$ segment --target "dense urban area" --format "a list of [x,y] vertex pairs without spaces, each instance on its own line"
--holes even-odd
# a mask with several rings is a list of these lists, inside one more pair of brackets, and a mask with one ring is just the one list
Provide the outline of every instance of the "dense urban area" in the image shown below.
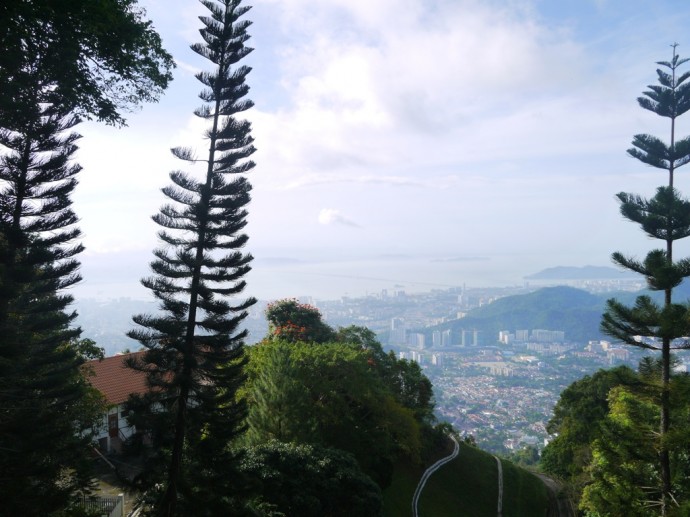
[[[330,323],[344,326],[350,324],[365,325],[378,333],[384,346],[405,358],[419,362],[434,386],[438,416],[450,422],[462,433],[473,436],[481,447],[492,452],[508,453],[528,445],[541,449],[548,437],[545,427],[561,391],[574,381],[601,368],[622,364],[636,367],[641,355],[638,349],[613,344],[596,336],[586,342],[572,342],[560,329],[508,329],[494,336],[485,336],[470,328],[458,332],[429,330],[448,320],[461,318],[472,309],[504,297],[534,291],[536,285],[510,288],[457,289],[437,290],[420,294],[408,294],[402,291],[386,291],[363,298],[344,298],[338,301],[315,302]],[[629,282],[624,285],[600,281],[581,283],[576,286],[595,292],[624,289],[634,290],[640,287],[639,282]]]
[[[507,454],[530,445],[540,450],[549,438],[545,427],[561,391],[574,381],[605,367],[623,364],[636,367],[642,355],[639,349],[604,340],[597,334],[584,341],[572,341],[562,329],[509,328],[492,336],[469,327],[458,331],[436,329],[447,322],[460,321],[472,310],[506,297],[534,292],[543,286],[534,283],[522,286],[495,288],[474,288],[462,287],[419,293],[408,293],[400,289],[392,289],[362,297],[344,297],[338,300],[317,300],[301,296],[300,301],[317,306],[329,324],[336,326],[361,325],[374,331],[386,350],[391,350],[399,357],[418,362],[433,384],[438,418],[451,423],[461,433],[473,436],[478,445],[489,451]],[[136,349],[136,343],[124,337],[121,329],[126,326],[131,314],[151,304],[125,299],[85,304],[79,309],[82,324],[92,337],[111,354],[127,349]],[[643,287],[639,281],[600,281],[579,281],[572,286],[594,293],[634,291]],[[247,321],[251,342],[256,343],[267,334],[267,325],[264,315],[266,301],[254,306]]]

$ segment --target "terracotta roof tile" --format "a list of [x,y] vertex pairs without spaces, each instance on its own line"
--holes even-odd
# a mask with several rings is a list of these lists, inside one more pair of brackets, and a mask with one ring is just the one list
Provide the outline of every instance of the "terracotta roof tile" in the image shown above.
[[145,374],[141,372],[125,367],[124,360],[129,357],[136,357],[141,355],[145,352],[137,352],[119,355],[98,360],[87,361],[83,366],[89,372],[87,379],[93,387],[99,390],[110,404],[120,404],[126,401],[130,394],[142,394],[148,391]]

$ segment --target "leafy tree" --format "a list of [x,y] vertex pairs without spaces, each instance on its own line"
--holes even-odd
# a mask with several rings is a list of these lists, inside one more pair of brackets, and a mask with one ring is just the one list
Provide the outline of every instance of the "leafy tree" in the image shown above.
[[98,346],[96,342],[87,338],[83,338],[85,339],[73,340],[70,344],[81,358],[86,361],[97,359],[102,360],[105,356],[105,352],[103,348]]
[[[679,58],[674,44],[671,62],[658,62],[661,68],[657,69],[658,85],[651,85],[638,100],[640,107],[670,120],[670,140],[668,144],[653,135],[641,134],[635,136],[629,154],[647,165],[667,171],[669,184],[658,188],[655,196],[650,199],[627,193],[618,194],[622,216],[639,224],[647,236],[660,240],[666,245],[662,248],[650,251],[643,261],[615,252],[612,257],[614,262],[625,268],[645,276],[650,289],[664,292],[663,304],[655,303],[650,296],[639,296],[633,307],[628,307],[614,299],[608,300],[601,326],[605,333],[628,344],[661,352],[659,441],[658,442],[660,477],[658,493],[662,515],[666,515],[673,500],[670,453],[667,441],[671,423],[670,406],[671,350],[676,347],[676,340],[687,334],[688,306],[672,302],[673,291],[690,273],[690,259],[676,260],[673,255],[673,243],[690,235],[690,201],[682,197],[674,187],[674,176],[676,169],[690,162],[690,137],[676,139],[676,119],[690,109],[690,71],[678,75],[678,68],[688,60]],[[639,341],[636,336],[655,337],[658,341],[652,344],[646,341]]]
[[265,312],[269,325],[269,338],[295,342],[296,341],[322,343],[334,340],[335,336],[333,329],[324,322],[318,309],[308,304],[301,303],[295,299],[284,299],[269,304]]
[[0,82],[3,86],[0,96],[0,127],[18,129],[24,125],[39,102],[47,102],[81,117],[92,117],[114,124],[122,124],[125,120],[120,112],[134,107],[142,101],[156,101],[172,77],[170,70],[174,65],[172,58],[162,47],[160,38],[134,0],[33,0],[1,2],[0,12]]
[[258,365],[255,360],[253,364],[251,399],[252,403],[247,418],[249,440],[253,443],[259,443],[268,439],[274,439],[283,442],[289,442],[305,436],[303,417],[310,414],[309,397],[304,387],[290,347],[286,346],[262,346],[260,350],[252,350],[251,357],[260,357]]
[[266,316],[269,323],[269,332],[267,339],[294,342],[308,342],[319,343],[336,342],[350,345],[369,354],[369,363],[402,405],[412,410],[421,425],[432,425],[435,419],[433,412],[434,405],[432,384],[422,372],[418,364],[412,361],[398,360],[393,352],[385,353],[374,332],[365,327],[353,325],[335,330],[323,321],[320,310],[308,304],[303,304],[294,299],[285,299],[269,304],[266,310]]
[[399,403],[414,411],[416,418],[421,425],[430,425],[434,423],[435,419],[433,412],[435,404],[433,396],[433,387],[431,382],[423,373],[419,364],[413,361],[396,358],[393,350],[386,354],[373,331],[365,327],[352,325],[347,327],[342,327],[337,330],[336,337],[337,342],[348,344],[364,350],[370,354],[369,362],[372,367],[380,376],[383,382],[389,387]]
[[593,458],[590,470],[593,482],[584,488],[580,507],[596,515],[624,515],[634,517],[650,517],[657,514],[657,509],[650,506],[649,500],[659,483],[658,472],[655,468],[655,450],[650,444],[658,414],[655,404],[638,393],[620,386],[612,389],[610,397],[611,410],[604,422],[601,434],[593,443]]
[[[572,384],[562,392],[546,430],[557,435],[543,450],[540,465],[543,470],[566,481],[574,500],[592,517],[608,515],[658,515],[659,505],[651,496],[657,493],[661,474],[658,462],[658,431],[659,417],[661,360],[645,357],[640,363],[637,373],[623,366],[608,370],[601,370]],[[690,377],[686,374],[673,374],[670,385],[671,431],[667,436],[673,475],[671,484],[676,498],[680,501],[688,495],[690,468],[689,452],[690,434]],[[684,515],[680,509],[669,509],[669,515]]]
[[[310,343],[269,341],[249,349],[248,380],[249,423],[248,440],[255,445],[277,437],[297,443],[320,444],[350,452],[356,457],[363,470],[382,486],[389,484],[393,461],[402,455],[418,460],[421,447],[420,427],[412,410],[401,405],[371,366],[368,353],[345,344],[331,343],[314,346]],[[281,391],[287,387],[290,399]]]
[[[657,386],[661,383],[659,374],[663,367],[662,361],[647,357],[641,362],[637,376],[637,382],[612,388],[609,394],[609,412],[600,424],[598,436],[592,443],[592,460],[588,470],[590,481],[583,491],[581,507],[593,515],[630,515],[649,516],[658,515],[661,504],[656,497],[661,477],[661,469],[658,462],[658,438],[660,391]],[[673,473],[671,484],[674,497],[679,501],[687,500],[689,493],[690,464],[688,458],[688,442],[690,435],[688,420],[690,413],[690,377],[686,374],[674,374],[669,385],[671,416],[671,432],[666,436]],[[667,510],[669,515],[686,515],[675,505]]]
[[620,386],[630,386],[639,383],[636,372],[624,365],[608,370],[600,370],[573,383],[561,392],[559,399],[553,411],[553,415],[547,425],[547,431],[556,437],[543,449],[540,465],[547,473],[554,475],[574,486],[576,492],[580,492],[583,486],[589,479],[586,471],[591,459],[591,444],[601,434],[601,425],[608,413],[608,395],[612,388]]
[[177,148],[172,151],[177,157],[190,163],[201,162],[206,166],[200,178],[178,171],[169,174],[173,184],[162,190],[172,203],[164,205],[154,219],[163,229],[158,233],[165,247],[154,251],[156,259],[150,264],[155,275],[141,281],[160,300],[161,316],[139,315],[133,320],[143,328],[129,333],[147,349],[141,360],[130,361],[129,366],[146,373],[152,392],[144,402],[159,405],[141,415],[141,425],[153,433],[156,451],[161,453],[157,464],[166,466],[158,479],[154,472],[149,480],[163,482],[164,492],[155,506],[158,515],[200,515],[201,507],[210,514],[222,514],[229,487],[227,474],[233,460],[226,446],[242,429],[244,407],[234,397],[244,378],[242,372],[243,343],[247,333],[240,325],[254,299],[231,303],[231,298],[242,292],[246,283],[242,278],[250,269],[251,256],[240,251],[248,239],[242,231],[246,223],[246,206],[249,201],[250,184],[244,175],[255,166],[249,158],[254,151],[249,122],[237,118],[238,114],[250,108],[253,103],[244,98],[248,91],[245,80],[250,68],[235,65],[253,49],[246,46],[250,22],[239,19],[250,9],[241,5],[241,0],[203,1],[210,14],[200,18],[204,25],[200,31],[205,43],[192,45],[192,50],[216,65],[214,73],[200,72],[196,76],[205,87],[200,96],[206,104],[196,110],[195,115],[210,121],[208,154],[204,160],[195,160],[191,149]]
[[535,446],[527,445],[511,454],[509,457],[510,461],[517,464],[521,466],[533,466],[538,464],[540,460],[539,451]]
[[247,397],[249,407],[247,440],[254,445],[270,439],[300,443],[318,443],[352,452],[364,470],[382,486],[389,484],[393,461],[400,456],[406,456],[416,461],[427,448],[421,442],[436,442],[439,433],[432,430],[434,401],[431,384],[416,363],[397,359],[393,353],[385,353],[373,332],[365,327],[352,326],[335,330],[324,322],[318,309],[291,299],[271,303],[266,312],[270,323],[269,334],[261,344],[249,350]]
[[358,463],[351,455],[339,450],[304,444],[284,443],[272,440],[265,443],[245,449],[239,467],[240,472],[252,479],[255,502],[271,508],[277,514],[284,515],[345,517],[352,516],[372,517],[381,515],[382,501],[380,488],[360,470]]

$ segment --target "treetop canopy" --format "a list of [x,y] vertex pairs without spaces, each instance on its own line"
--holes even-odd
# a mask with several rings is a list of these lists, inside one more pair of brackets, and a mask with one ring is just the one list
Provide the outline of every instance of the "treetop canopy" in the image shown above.
[[171,80],[174,63],[171,55],[163,49],[160,37],[135,0],[12,0],[0,3],[0,80],[4,92],[0,96],[0,126],[11,127],[24,122],[23,113],[35,103],[37,92],[43,97],[42,101],[60,105],[85,118],[93,118],[114,125],[124,125],[123,111],[131,110],[142,102],[156,101]]

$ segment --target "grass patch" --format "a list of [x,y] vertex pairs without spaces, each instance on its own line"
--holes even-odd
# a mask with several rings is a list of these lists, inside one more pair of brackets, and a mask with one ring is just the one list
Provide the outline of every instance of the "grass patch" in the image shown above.
[[420,498],[418,507],[420,516],[448,517],[464,515],[476,517],[487,516],[495,516],[497,512],[498,480],[496,462],[493,456],[479,449],[461,443],[459,454],[457,458],[444,466],[431,476]]
[[503,517],[537,517],[546,515],[549,503],[547,489],[543,482],[534,474],[507,461],[502,460],[504,484]]
[[420,479],[427,468],[439,460],[450,455],[453,449],[452,443],[449,439],[444,447],[432,454],[425,465],[414,464],[406,460],[401,460],[395,465],[391,485],[385,489],[383,493],[384,505],[384,517],[410,517],[412,514],[412,498]]
[[[468,516],[475,517],[496,517],[498,505],[498,474],[496,460],[493,455],[471,446],[461,443],[458,457],[441,468],[430,477],[419,500],[419,516],[424,517],[447,517]],[[507,461],[502,461],[504,483],[503,517],[536,517],[545,516],[548,508],[548,496],[546,488],[541,480],[529,471],[518,467]],[[389,517],[408,517],[412,515],[411,503],[414,492],[425,468],[407,463],[399,463],[395,469],[391,485],[384,492],[384,516]],[[445,452],[438,457],[446,456],[449,452]]]
[[393,475],[391,485],[383,492],[384,508],[384,517],[410,517],[412,514],[412,507],[411,507],[413,495],[418,483],[427,467],[401,461],[396,464]]

